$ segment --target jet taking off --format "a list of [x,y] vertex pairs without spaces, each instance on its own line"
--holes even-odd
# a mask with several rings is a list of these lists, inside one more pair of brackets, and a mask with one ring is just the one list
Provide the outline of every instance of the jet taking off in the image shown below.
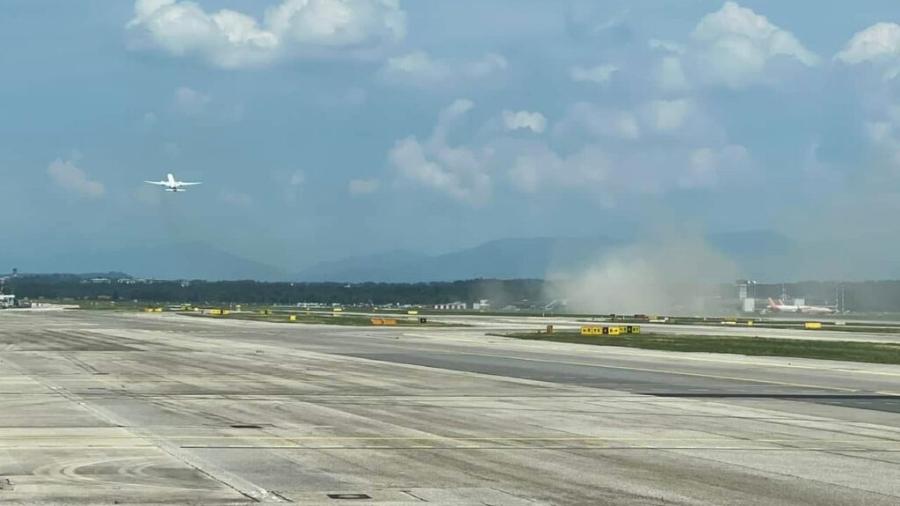
[[165,187],[165,191],[175,192],[186,191],[186,187],[201,184],[201,182],[186,182],[178,181],[174,178],[173,174],[169,173],[166,180],[162,181],[144,181],[147,183]]

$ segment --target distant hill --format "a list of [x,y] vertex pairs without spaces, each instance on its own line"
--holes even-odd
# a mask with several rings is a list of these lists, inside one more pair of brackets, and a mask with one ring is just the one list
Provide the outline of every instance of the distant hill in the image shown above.
[[400,250],[383,253],[350,257],[317,263],[292,276],[292,278],[301,281],[350,281],[354,282],[363,281],[384,281],[396,279],[397,275],[412,266],[418,266],[430,259],[429,255]]
[[[474,247],[439,255],[431,256],[404,251],[354,257],[319,263],[302,270],[293,277],[299,281],[324,281],[357,282],[375,281],[388,282],[444,281],[480,278],[513,279],[545,278],[548,274],[562,270],[572,272],[588,266],[618,248],[629,245],[629,241],[604,237],[582,238],[565,238],[543,237],[493,240]],[[790,242],[779,234],[769,231],[747,231],[709,235],[707,241],[712,247],[737,263],[748,276],[757,276],[771,268],[774,259],[785,255],[791,248]]]
[[163,279],[187,279],[230,280],[241,279],[265,281],[283,281],[289,279],[289,275],[285,270],[223,251],[202,243],[190,243],[129,250],[115,253],[115,257],[126,265],[113,265],[116,269],[128,272],[137,277],[151,277]]
[[23,261],[7,261],[12,265],[20,267],[23,272],[70,272],[77,273],[118,271],[138,278],[227,280],[250,279],[264,281],[283,281],[291,279],[287,271],[226,252],[200,242],[192,242],[121,249],[84,252],[68,252],[55,256],[45,253],[43,257],[35,256],[27,258]]
[[527,238],[494,240],[474,247],[440,255],[430,256],[404,252],[397,256],[392,253],[358,257],[316,264],[298,273],[295,278],[301,281],[334,281],[357,282],[372,281],[395,282],[440,281],[481,278],[513,279],[534,278],[544,278],[550,268],[557,266],[568,266],[581,265],[617,246],[619,242],[604,238],[579,239],[569,238]]
[[[17,266],[23,272],[66,272],[75,273],[120,271],[139,278],[228,280],[247,279],[263,281],[409,282],[446,281],[481,278],[506,279],[541,279],[558,272],[577,272],[620,248],[634,244],[631,240],[602,237],[575,238],[540,237],[493,240],[473,247],[434,256],[403,250],[320,262],[295,273],[233,254],[199,242],[109,250],[71,252],[37,251],[25,258],[0,258],[0,265]],[[784,237],[772,231],[748,231],[708,235],[707,243],[735,262],[745,276],[752,278],[792,278],[791,264],[785,260],[795,255],[799,248]]]

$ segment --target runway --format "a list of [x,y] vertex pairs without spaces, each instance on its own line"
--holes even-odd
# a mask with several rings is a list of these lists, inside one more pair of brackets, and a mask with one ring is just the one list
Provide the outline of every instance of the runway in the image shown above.
[[900,504],[900,367],[811,360],[663,352],[515,340],[484,335],[486,331],[544,325],[520,319],[466,317],[469,328],[376,328],[277,324],[124,313],[63,311],[36,313],[0,313],[0,503],[140,504],[147,503],[244,504],[248,503],[521,505],[561,504]]

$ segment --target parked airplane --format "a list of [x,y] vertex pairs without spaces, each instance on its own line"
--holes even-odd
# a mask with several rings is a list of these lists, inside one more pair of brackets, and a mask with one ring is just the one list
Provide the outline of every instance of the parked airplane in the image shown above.
[[830,314],[836,312],[834,308],[822,306],[796,305],[785,304],[780,298],[777,302],[770,298],[768,300],[768,309],[774,312],[801,313],[818,314]]
[[162,181],[144,181],[147,183],[165,187],[165,191],[175,192],[186,191],[185,187],[202,184],[201,182],[186,182],[178,181],[174,178],[173,174],[169,173],[166,180]]

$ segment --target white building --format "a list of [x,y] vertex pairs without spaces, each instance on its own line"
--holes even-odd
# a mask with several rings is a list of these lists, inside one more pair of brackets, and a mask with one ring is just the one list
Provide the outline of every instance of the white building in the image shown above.
[[15,302],[15,295],[11,294],[0,294],[0,308],[9,308],[14,306]]
[[488,310],[490,307],[490,303],[488,299],[482,299],[477,302],[473,302],[472,307],[473,310],[480,311]]
[[467,304],[464,302],[460,302],[459,301],[455,302],[442,304],[438,304],[434,305],[434,309],[441,310],[463,310],[467,309]]

